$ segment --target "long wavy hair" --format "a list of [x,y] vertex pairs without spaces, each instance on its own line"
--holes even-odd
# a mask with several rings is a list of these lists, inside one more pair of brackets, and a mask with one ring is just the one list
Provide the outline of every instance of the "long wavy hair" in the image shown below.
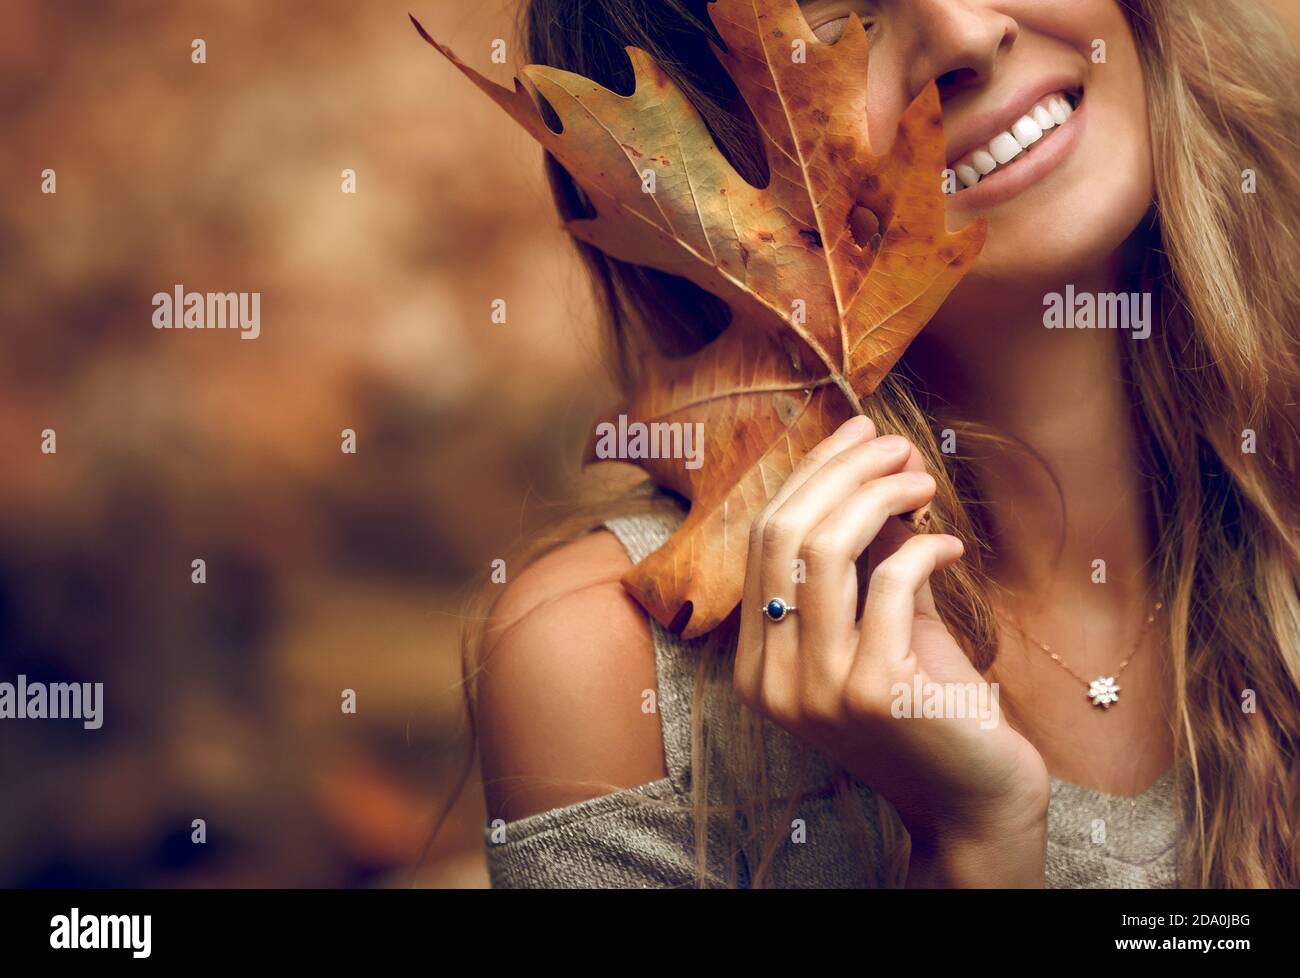
[[[1139,48],[1146,83],[1156,184],[1154,219],[1134,233],[1135,273],[1152,293],[1161,325],[1146,343],[1125,344],[1139,425],[1153,476],[1151,501],[1158,529],[1154,560],[1175,689],[1175,745],[1184,828],[1179,877],[1182,885],[1209,887],[1300,887],[1300,807],[1295,766],[1300,739],[1300,518],[1297,415],[1300,240],[1299,57],[1283,29],[1251,0],[1120,0]],[[724,155],[756,186],[766,183],[766,165],[751,115],[705,41],[715,35],[701,0],[526,0],[520,22],[530,60],[580,73],[625,94],[633,85],[623,46],[636,45],[653,56],[699,110]],[[719,806],[747,817],[725,819],[733,844],[725,862],[735,883],[737,852],[751,853],[751,884],[764,885],[799,797],[769,798],[760,718],[739,706],[730,692],[735,616],[706,640],[694,691],[692,788],[699,884],[709,875],[706,823]],[[1003,436],[947,414],[911,381],[905,357],[863,407],[881,431],[901,433],[920,449],[940,485],[932,506],[934,526],[967,540],[967,559],[935,577],[932,588],[944,621],[977,668],[987,670],[999,650],[985,522],[969,455],[940,452],[936,433],[952,427],[963,446],[1014,448]],[[633,388],[644,352],[688,355],[717,337],[729,315],[723,303],[683,279],[618,261],[575,239],[598,295],[609,367],[624,390]],[[522,551],[523,561],[593,528],[604,517],[654,505],[644,494],[611,499],[573,514]],[[471,731],[477,670],[496,587],[482,587],[467,608],[463,665]],[[564,218],[590,216],[594,209],[569,174],[548,154],[544,163],[557,209]],[[906,834],[889,804],[880,802],[890,883],[903,883],[908,857]],[[846,802],[853,788],[842,770],[837,780],[845,819],[866,823],[862,809]],[[1253,170],[1257,193],[1243,194],[1244,170]],[[708,741],[730,745],[719,762]]]

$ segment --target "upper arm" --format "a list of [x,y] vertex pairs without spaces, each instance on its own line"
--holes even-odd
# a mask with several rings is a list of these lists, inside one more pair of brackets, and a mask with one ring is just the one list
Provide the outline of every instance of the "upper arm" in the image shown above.
[[510,583],[494,607],[478,672],[477,705],[480,756],[489,818],[508,821],[667,777],[658,712],[643,710],[647,691],[656,690],[656,666],[653,640],[646,616],[627,594],[618,579],[632,566],[621,544],[609,531],[600,531],[563,546],[539,559]]

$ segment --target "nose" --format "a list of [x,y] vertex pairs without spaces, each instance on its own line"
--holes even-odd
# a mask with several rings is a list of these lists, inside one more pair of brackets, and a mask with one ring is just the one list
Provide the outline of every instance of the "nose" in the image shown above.
[[986,83],[992,75],[999,60],[1015,43],[1019,29],[1016,20],[997,9],[998,4],[979,0],[912,0],[903,7],[914,21],[911,37],[915,38],[909,71],[909,97],[914,99],[931,79],[936,80],[942,99],[968,87]]

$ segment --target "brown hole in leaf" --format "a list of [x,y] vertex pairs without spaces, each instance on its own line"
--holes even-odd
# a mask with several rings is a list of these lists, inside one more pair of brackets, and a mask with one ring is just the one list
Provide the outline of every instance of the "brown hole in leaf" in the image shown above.
[[851,209],[848,218],[848,226],[855,242],[859,247],[870,248],[873,252],[877,250],[884,230],[879,217],[875,212],[865,206],[858,204]]
[[823,245],[820,233],[815,229],[804,229],[799,232],[800,236],[805,239],[812,248],[817,249],[821,249]]

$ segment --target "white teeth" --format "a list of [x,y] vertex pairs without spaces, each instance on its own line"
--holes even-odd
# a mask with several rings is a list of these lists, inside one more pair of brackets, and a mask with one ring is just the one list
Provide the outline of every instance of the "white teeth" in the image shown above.
[[1004,132],[995,137],[989,144],[989,151],[998,164],[1003,164],[1009,162],[1022,152],[1022,147],[1010,133]]
[[1027,149],[1041,138],[1043,134],[1042,128],[1028,116],[1023,116],[1013,124],[1011,131],[1016,140],[1023,148]]
[[973,186],[999,166],[1008,163],[1017,158],[1042,138],[1045,132],[1065,123],[1075,110],[1063,96],[1056,94],[1047,97],[1031,108],[1028,113],[1014,122],[1009,131],[1003,132],[994,137],[986,148],[976,150],[953,167],[964,188]]

